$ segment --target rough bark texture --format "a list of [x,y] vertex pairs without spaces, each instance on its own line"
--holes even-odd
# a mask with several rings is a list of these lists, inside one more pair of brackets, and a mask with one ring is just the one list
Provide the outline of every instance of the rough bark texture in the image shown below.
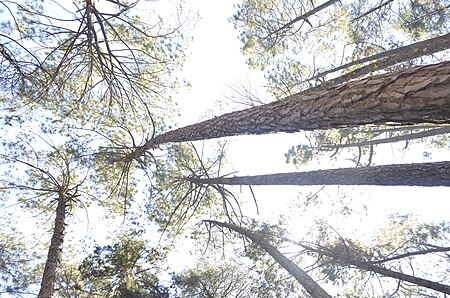
[[377,273],[381,275],[391,277],[403,281],[407,282],[423,287],[427,288],[447,294],[450,294],[450,286],[428,280],[399,272],[382,267],[374,265],[369,262],[361,261],[355,259],[348,255],[344,255],[336,254],[325,248],[321,249],[317,249],[304,245],[301,246],[320,255],[329,257],[339,264],[346,266],[350,265],[359,269],[363,270]]
[[61,261],[61,257],[64,237],[65,227],[65,220],[66,214],[65,205],[66,201],[63,192],[59,193],[57,209],[56,210],[56,216],[55,223],[47,258],[42,279],[40,291],[37,298],[50,298],[55,296],[56,277],[57,271]]
[[191,141],[247,134],[264,134],[276,132],[295,132],[301,130],[312,130],[354,126],[370,124],[394,123],[404,125],[408,125],[420,123],[434,123],[439,124],[450,123],[450,62],[411,68],[394,73],[380,75],[348,83],[344,85],[332,87],[323,91],[315,91],[302,93],[290,96],[282,100],[257,107],[230,113],[165,133],[147,141],[144,145],[137,149],[129,158],[138,158],[144,151],[165,143]]
[[437,162],[435,163],[403,164],[353,168],[322,170],[307,172],[281,173],[264,175],[248,176],[225,177],[201,179],[190,177],[186,179],[192,182],[199,184],[244,185],[369,185],[392,186],[450,186],[450,162]]
[[260,237],[248,230],[241,227],[236,226],[226,223],[210,220],[206,220],[205,222],[232,230],[238,233],[243,235],[251,240],[257,244],[262,248],[269,254],[285,269],[301,284],[312,297],[323,298],[321,297],[331,298],[331,296],[316,283],[306,272],[301,269],[294,263],[279,252],[276,248]]

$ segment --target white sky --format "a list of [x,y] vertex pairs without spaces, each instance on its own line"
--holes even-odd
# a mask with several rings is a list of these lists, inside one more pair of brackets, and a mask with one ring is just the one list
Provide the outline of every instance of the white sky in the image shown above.
[[[228,21],[234,10],[232,1],[221,1],[193,0],[185,4],[192,5],[193,11],[199,10],[201,19],[194,30],[194,39],[190,46],[189,51],[192,53],[185,64],[184,70],[187,80],[192,84],[192,88],[186,93],[180,94],[179,99],[179,103],[184,116],[180,124],[192,124],[192,121],[204,117],[207,110],[214,107],[217,102],[226,93],[230,91],[227,85],[233,84],[245,75],[248,70],[244,58],[240,52],[240,43],[237,37],[238,33]],[[212,115],[207,115],[209,119]]]
[[[249,69],[245,63],[245,59],[240,51],[241,43],[238,38],[238,33],[228,20],[236,10],[233,6],[234,1],[219,1],[195,0],[189,2],[195,10],[199,11],[201,19],[194,31],[194,40],[190,45],[189,51],[192,53],[185,64],[184,75],[192,85],[190,89],[177,95],[182,117],[180,123],[180,127],[223,114],[225,112],[230,111],[231,100],[226,97],[233,94],[231,87],[238,87],[241,83],[246,84],[250,83],[252,89],[256,89],[258,94],[265,99],[270,95],[265,94],[263,87],[264,81],[262,72]],[[270,172],[275,169],[285,171],[294,170],[293,166],[285,166],[284,154],[288,147],[283,146],[273,146],[277,144],[295,144],[291,141],[301,137],[287,134],[277,134],[270,137],[270,145],[267,136],[241,136],[228,139],[240,141],[231,145],[227,155],[233,160],[235,156],[239,161],[233,163],[233,168],[238,171],[241,175]],[[266,156],[268,146],[273,154]],[[242,105],[236,109],[243,109]]]

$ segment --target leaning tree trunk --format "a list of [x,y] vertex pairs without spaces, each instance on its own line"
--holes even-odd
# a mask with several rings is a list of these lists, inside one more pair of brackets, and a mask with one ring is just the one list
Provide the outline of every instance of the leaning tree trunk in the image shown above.
[[415,133],[411,133],[404,135],[400,135],[386,138],[382,139],[371,139],[371,140],[354,143],[334,144],[327,144],[319,146],[319,150],[333,150],[352,147],[372,146],[375,145],[405,141],[409,141],[415,139],[423,138],[432,136],[450,133],[450,126],[445,126],[422,131]]
[[450,186],[450,162],[446,162],[407,164],[389,165],[366,167],[334,169],[305,172],[281,173],[264,175],[209,178],[202,179],[194,177],[184,178],[193,183],[207,185],[219,184],[222,185],[369,185],[392,186]]
[[334,253],[330,250],[324,247],[325,248],[316,249],[306,245],[300,245],[304,248],[309,251],[314,252],[323,257],[324,256],[330,257],[333,261],[339,264],[346,266],[352,266],[362,270],[377,273],[381,275],[394,278],[398,280],[403,281],[414,284],[418,286],[430,289],[446,294],[450,294],[450,286],[403,273],[378,266],[374,265],[369,261],[362,261],[354,259],[351,255],[342,255]]
[[64,237],[65,227],[65,222],[66,212],[65,208],[66,200],[65,196],[63,192],[59,192],[58,197],[58,203],[56,211],[56,216],[55,223],[47,258],[42,279],[40,291],[37,298],[50,298],[54,296],[55,292],[56,280],[56,276],[61,260],[62,250]]
[[296,132],[302,130],[309,130],[356,126],[360,125],[393,123],[403,125],[408,125],[422,123],[432,123],[439,124],[450,123],[450,61],[437,64],[410,68],[398,72],[380,75],[332,87],[326,90],[306,92],[292,95],[282,100],[240,111],[225,114],[199,123],[174,130],[152,138],[128,156],[128,159],[138,158],[146,151],[164,143],[190,141],[248,134],[264,134],[276,132]]
[[348,261],[347,263],[356,267],[363,270],[378,273],[378,274],[390,277],[403,281],[427,288],[446,294],[450,294],[450,286],[428,280],[399,272],[388,269],[363,262]]
[[327,81],[311,89],[316,90],[322,90],[330,86],[344,83],[352,79],[355,79],[371,72],[377,71],[396,64],[412,60],[424,56],[429,55],[450,48],[450,33],[447,34],[419,42],[402,47],[397,48],[380,53],[355,61],[346,64],[326,71],[306,80],[307,81],[311,81],[315,79],[323,78],[328,74],[341,70],[348,69],[356,65],[360,65],[367,62],[375,61],[375,62],[365,65],[336,78]]
[[332,297],[316,283],[306,272],[301,269],[293,262],[280,253],[275,247],[270,244],[265,240],[252,232],[244,228],[225,223],[212,220],[205,220],[205,222],[232,230],[248,238],[265,250],[269,254],[285,269],[301,284],[312,297],[319,298],[325,297],[330,298]]
[[340,0],[330,0],[318,6],[302,15],[299,16],[293,19],[287,23],[283,25],[277,29],[269,33],[265,38],[266,39],[273,35],[279,35],[277,34],[283,35],[285,34],[287,30],[291,29],[294,24],[302,20],[307,20],[311,16],[328,7],[334,4]]

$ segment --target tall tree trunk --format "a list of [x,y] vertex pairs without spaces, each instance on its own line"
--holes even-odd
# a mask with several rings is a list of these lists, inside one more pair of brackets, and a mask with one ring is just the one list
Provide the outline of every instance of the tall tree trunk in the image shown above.
[[331,150],[352,147],[370,146],[403,141],[407,141],[415,139],[428,137],[438,135],[450,133],[450,126],[444,126],[436,128],[422,131],[416,133],[412,133],[404,135],[395,136],[387,138],[381,139],[371,139],[371,140],[354,143],[340,144],[327,144],[319,146],[319,150]]
[[248,134],[264,134],[276,132],[294,132],[302,130],[309,130],[356,126],[360,125],[392,123],[407,125],[422,123],[434,123],[439,124],[450,123],[450,61],[437,64],[410,68],[398,72],[380,75],[332,87],[327,90],[306,92],[293,95],[281,100],[264,105],[226,114],[202,122],[177,129],[152,138],[128,156],[128,160],[142,156],[144,151],[165,143],[190,141]]
[[56,216],[55,223],[47,258],[42,279],[40,291],[37,298],[50,298],[55,295],[56,277],[57,271],[61,262],[62,249],[63,245],[65,228],[65,224],[66,210],[65,211],[66,198],[64,192],[60,191],[58,194],[58,202],[56,212]]
[[313,77],[306,80],[307,82],[315,79],[322,78],[326,75],[340,70],[347,69],[356,65],[360,65],[364,63],[377,60],[376,62],[360,67],[352,71],[337,78],[327,81],[311,89],[318,90],[322,90],[327,87],[334,85],[340,84],[364,75],[373,71],[375,71],[400,63],[414,59],[448,49],[450,46],[450,33],[406,46],[397,48],[354,61],[318,74]]
[[308,21],[307,20],[307,18],[328,7],[334,4],[340,0],[330,0],[318,6],[302,15],[298,16],[279,28],[271,32],[265,37],[266,39],[271,36],[275,34],[279,34],[280,32],[289,30],[294,24],[302,20]]
[[333,252],[325,247],[323,248],[316,249],[307,245],[300,245],[307,250],[314,252],[322,256],[326,256],[331,258],[335,262],[339,264],[347,266],[350,265],[362,270],[377,273],[381,275],[390,277],[426,288],[428,288],[446,294],[450,294],[450,286],[428,280],[410,275],[371,264],[370,262],[356,260],[350,255],[341,255]]
[[352,23],[359,19],[363,18],[377,10],[382,8],[387,5],[393,2],[395,0],[387,0],[386,2],[382,3],[375,7],[367,11],[361,15],[351,20]]
[[434,290],[443,293],[450,295],[450,286],[446,285],[436,282],[431,281],[421,278],[395,271],[363,262],[349,261],[348,264],[352,265],[360,269],[373,272],[399,280],[411,283],[416,285]]
[[216,221],[212,220],[205,220],[205,222],[232,230],[248,238],[265,250],[269,254],[301,284],[312,297],[323,298],[321,297],[331,298],[331,296],[316,283],[306,272],[301,269],[294,263],[282,254],[273,246],[264,239],[255,234],[247,229],[226,223]]
[[208,178],[203,179],[192,177],[185,178],[189,181],[198,184],[210,185],[214,184],[225,185],[369,185],[392,186],[450,186],[450,162],[446,162],[407,164],[389,165],[366,167],[334,169],[305,172],[281,173],[264,175]]

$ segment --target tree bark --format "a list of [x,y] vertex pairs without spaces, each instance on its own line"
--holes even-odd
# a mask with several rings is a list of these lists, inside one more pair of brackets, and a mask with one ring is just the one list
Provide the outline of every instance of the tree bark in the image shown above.
[[393,256],[394,257],[388,257],[380,260],[372,261],[371,260],[370,264],[380,264],[409,257],[420,255],[430,254],[442,252],[450,252],[450,247],[432,247],[434,248],[429,248],[425,250],[409,252]]
[[431,289],[446,294],[450,294],[450,286],[446,285],[436,282],[431,281],[421,278],[395,271],[381,267],[380,267],[364,262],[348,261],[347,263],[356,267],[360,269],[373,272],[407,282],[423,287]]
[[315,91],[296,94],[281,100],[264,105],[226,114],[202,122],[177,129],[152,138],[128,156],[128,159],[138,158],[145,151],[156,147],[164,143],[190,141],[248,134],[264,134],[276,132],[296,132],[302,130],[310,130],[357,126],[368,124],[377,124],[394,123],[402,125],[408,125],[422,123],[432,123],[439,124],[450,123],[450,61],[437,64],[410,68],[398,72],[380,75],[352,82],[339,86],[335,86],[323,91]]
[[284,25],[270,33],[265,37],[266,39],[275,34],[277,34],[283,31],[289,30],[294,24],[302,20],[307,20],[307,18],[328,7],[334,4],[340,0],[330,0],[326,2],[309,11],[304,14],[297,17],[293,19]]
[[350,265],[362,270],[373,272],[377,273],[381,275],[391,277],[396,279],[414,284],[422,287],[431,289],[446,294],[450,294],[450,286],[428,280],[399,272],[382,267],[374,265],[369,262],[357,260],[353,259],[351,255],[341,255],[334,253],[330,250],[326,248],[320,249],[322,248],[317,249],[301,244],[301,246],[307,250],[314,252],[322,256],[326,256],[331,258],[335,262],[346,266]]
[[378,61],[359,68],[351,72],[332,80],[327,81],[312,89],[323,89],[329,86],[339,84],[363,75],[373,71],[379,70],[396,64],[414,59],[448,49],[450,46],[450,33],[406,46],[390,50],[351,62],[329,70],[322,72],[307,80],[310,81],[315,79],[322,78],[326,75],[341,70],[347,69],[353,66],[376,60]]
[[37,298],[49,298],[53,297],[56,293],[55,289],[56,283],[56,277],[57,271],[61,262],[62,249],[63,245],[65,228],[65,222],[66,212],[65,208],[66,200],[65,196],[63,192],[58,192],[58,203],[57,205],[55,223],[53,233],[44,270],[40,291]]
[[366,12],[363,14],[355,18],[350,21],[352,23],[358,20],[359,19],[363,18],[377,10],[393,2],[395,0],[387,0],[386,2],[382,3]]
[[294,263],[282,254],[273,246],[265,240],[247,229],[226,223],[216,221],[212,220],[205,220],[205,222],[232,230],[248,238],[265,250],[269,254],[301,284],[312,297],[317,298],[331,298],[331,296],[316,283],[306,272],[301,269]]
[[423,138],[437,135],[450,133],[450,126],[441,127],[427,130],[426,130],[415,133],[411,133],[409,134],[396,136],[382,139],[374,139],[355,143],[339,144],[327,144],[319,146],[319,150],[330,150],[354,147],[369,146],[396,142],[413,140],[414,139]]
[[450,186],[450,162],[446,161],[444,162],[409,164],[389,165],[365,167],[322,170],[306,172],[282,173],[263,175],[208,178],[203,179],[192,177],[185,178],[190,182],[198,184],[211,185],[215,184],[224,185],[368,185],[391,186]]

